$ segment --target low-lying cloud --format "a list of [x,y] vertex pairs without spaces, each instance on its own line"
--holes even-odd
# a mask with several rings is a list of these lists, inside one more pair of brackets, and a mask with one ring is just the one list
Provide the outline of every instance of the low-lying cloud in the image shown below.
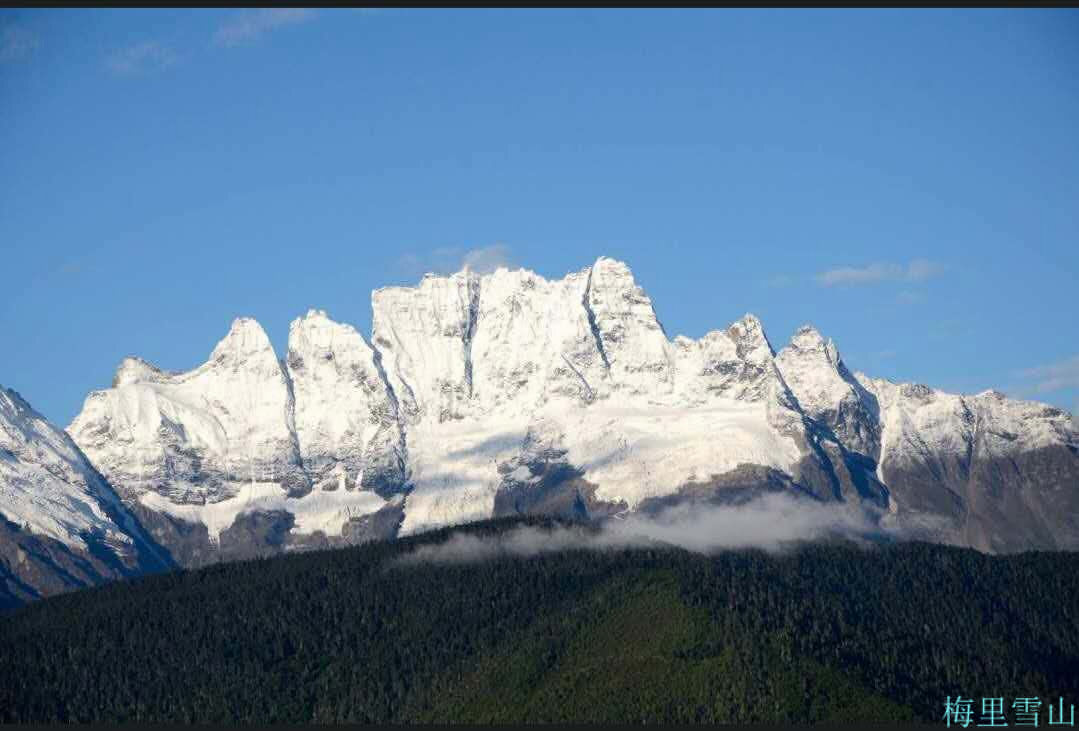
[[754,548],[777,551],[794,543],[832,536],[857,537],[882,531],[864,511],[834,503],[827,504],[793,497],[785,493],[773,493],[738,506],[682,504],[654,516],[632,514],[623,520],[611,519],[598,527],[577,525],[548,528],[522,526],[497,535],[483,536],[458,532],[442,543],[419,547],[397,560],[401,563],[464,563],[504,557],[526,557],[568,550],[599,550],[668,545],[706,554],[735,549]]

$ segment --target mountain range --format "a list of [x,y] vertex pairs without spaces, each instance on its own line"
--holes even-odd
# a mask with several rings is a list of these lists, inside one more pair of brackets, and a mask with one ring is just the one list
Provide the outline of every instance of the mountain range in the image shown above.
[[605,520],[687,506],[740,504],[765,493],[783,493],[865,517],[885,533],[996,552],[1079,548],[1079,432],[1068,413],[1045,404],[1010,399],[995,391],[963,396],[850,372],[834,343],[807,325],[777,352],[753,314],[698,338],[669,337],[626,264],[602,257],[589,268],[552,281],[524,269],[425,276],[416,287],[388,287],[374,291],[372,338],[316,309],[291,322],[286,353],[279,357],[262,327],[250,318],[237,318],[205,363],[187,372],[168,372],[133,356],[120,363],[110,388],[92,392],[66,432],[51,425],[11,390],[0,391],[0,564],[8,603],[142,572],[406,535],[492,517],[539,514],[584,520]]

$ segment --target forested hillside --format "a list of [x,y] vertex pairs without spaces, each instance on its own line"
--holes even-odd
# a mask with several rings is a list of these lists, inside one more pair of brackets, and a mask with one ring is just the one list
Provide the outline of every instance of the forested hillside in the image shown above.
[[[945,696],[1032,696],[1079,701],[1079,554],[1033,553],[1000,557],[929,544],[903,544],[874,548],[819,543],[777,555],[756,551],[726,552],[710,557],[669,548],[578,550],[459,563],[398,560],[418,545],[443,542],[452,531],[444,530],[400,541],[231,564],[134,580],[58,596],[0,617],[0,721],[41,721],[326,722],[339,721],[705,721],[940,720]],[[500,520],[456,529],[488,537],[520,525],[521,520]]]

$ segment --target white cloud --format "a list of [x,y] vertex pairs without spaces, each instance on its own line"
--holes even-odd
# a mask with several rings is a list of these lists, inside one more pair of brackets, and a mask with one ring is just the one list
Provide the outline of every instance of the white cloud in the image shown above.
[[1046,393],[1069,388],[1079,388],[1079,354],[1059,362],[1043,366],[1027,369],[1021,372],[1021,376],[1033,382],[1032,389],[1034,393]]
[[509,246],[496,244],[491,246],[466,250],[461,247],[438,247],[424,254],[407,253],[398,258],[398,265],[410,276],[419,276],[426,273],[449,274],[463,270],[467,270],[481,274],[489,273],[500,267],[513,268],[513,264]]
[[122,76],[139,76],[163,70],[175,64],[177,57],[176,53],[169,47],[156,41],[145,41],[117,51],[110,55],[106,61],[106,65],[112,73]]
[[25,28],[15,25],[8,25],[0,30],[0,62],[6,63],[21,60],[31,55],[40,45],[39,36]]
[[923,281],[939,274],[943,269],[942,265],[923,259],[916,259],[905,265],[890,263],[875,263],[862,267],[841,267],[818,273],[815,278],[819,285],[826,286],[868,284],[886,281]]
[[530,556],[542,553],[576,549],[612,549],[659,544],[667,544],[706,554],[723,550],[755,547],[777,551],[792,543],[836,535],[854,538],[881,531],[859,508],[820,503],[782,493],[772,493],[740,506],[706,506],[686,504],[672,508],[654,517],[634,513],[624,520],[608,520],[597,530],[581,526],[548,529],[521,527],[496,536],[483,538],[463,533],[455,533],[443,543],[419,547],[399,560],[404,564],[425,561],[449,563],[470,562],[505,556]]
[[215,42],[223,46],[232,47],[251,42],[268,33],[280,28],[305,22],[315,17],[315,11],[303,8],[268,8],[266,9],[248,10],[237,14],[228,22],[219,27],[214,36]]
[[482,274],[492,272],[500,267],[510,268],[512,265],[509,248],[501,243],[492,246],[474,249],[466,252],[463,258],[461,268],[467,270]]

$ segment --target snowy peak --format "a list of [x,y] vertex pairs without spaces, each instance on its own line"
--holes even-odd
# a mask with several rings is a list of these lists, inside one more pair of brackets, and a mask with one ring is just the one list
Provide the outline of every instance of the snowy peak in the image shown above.
[[775,353],[766,335],[761,321],[754,314],[748,313],[728,327],[727,332],[736,346],[739,357],[750,362],[761,363],[771,360]]
[[140,383],[166,383],[177,378],[194,377],[201,372],[224,366],[234,367],[240,365],[245,367],[256,364],[274,371],[276,360],[276,355],[267,334],[260,324],[252,318],[240,317],[233,320],[228,332],[216,345],[207,361],[201,366],[188,373],[166,371],[138,357],[132,356],[125,357],[118,367],[112,382],[113,388]]
[[790,342],[789,348],[807,357],[822,357],[827,364],[833,368],[839,369],[841,361],[837,348],[831,339],[825,339],[812,325],[804,325],[797,330]]
[[777,355],[776,362],[785,380],[805,410],[812,415],[834,408],[854,391],[852,385],[844,376],[845,372],[837,349],[831,339],[826,339],[814,328],[807,325],[798,329],[787,346]]
[[671,365],[667,338],[654,310],[651,300],[642,288],[637,285],[628,266],[617,260],[601,257],[590,270],[585,305],[600,343],[602,354],[616,384],[634,393],[654,392],[659,383],[664,390],[669,390],[672,382]]
[[240,317],[234,320],[228,332],[211,353],[210,361],[217,363],[250,363],[257,360],[276,360],[273,348],[268,336],[260,324],[252,318]]
[[294,397],[293,423],[303,465],[316,486],[330,480],[330,486],[348,489],[377,480],[404,481],[398,467],[401,436],[397,424],[396,403],[383,376],[376,353],[358,331],[350,325],[332,321],[323,310],[310,310],[305,316],[292,321],[289,332],[287,366]]
[[814,327],[806,325],[798,329],[787,346],[776,357],[776,364],[784,380],[804,412],[813,419],[832,430],[847,448],[875,459],[879,451],[878,406],[874,397],[859,384],[845,366],[833,341],[825,338]]
[[676,375],[676,392],[690,403],[707,401],[714,398],[721,398],[752,402],[771,400],[785,390],[774,364],[772,349],[759,320],[750,313],[733,323],[725,330],[714,330],[696,340],[683,336],[676,337],[669,346],[674,356]]
[[307,356],[328,360],[343,356],[347,359],[359,358],[365,360],[373,359],[374,351],[359,332],[349,324],[336,322],[330,318],[324,310],[311,309],[303,317],[293,320],[289,328],[288,351],[290,355]]
[[1039,402],[1010,399],[998,391],[990,390],[967,396],[945,392],[922,384],[893,382],[885,379],[875,379],[858,372],[857,379],[879,402],[884,445],[880,462],[894,464],[918,459],[927,452],[944,455],[1010,456],[1051,446],[1079,444],[1079,436],[1065,411]]
[[373,319],[373,344],[379,349],[386,372],[407,418],[414,421],[427,413],[442,421],[462,418],[464,405],[471,393],[471,343],[476,322],[480,277],[470,272],[462,271],[446,277],[426,276],[417,287],[392,287],[375,290],[372,295]]
[[291,424],[291,397],[288,380],[262,327],[251,318],[237,318],[205,363],[187,372],[167,372],[132,357],[121,363],[112,389],[91,393],[68,431],[106,478],[129,498],[155,492],[181,504],[212,502],[236,495],[241,483],[268,474],[291,485],[306,483],[297,470],[299,461]]
[[139,358],[130,356],[123,359],[118,367],[111,386],[116,387],[139,382],[154,382],[164,375],[161,370]]
[[601,256],[588,270],[550,281],[527,270],[501,268],[484,276],[465,271],[447,276],[427,276],[415,287],[382,288],[373,292],[373,345],[379,352],[389,381],[409,422],[430,418],[436,421],[458,420],[512,403],[515,409],[532,409],[543,397],[588,402],[608,396],[612,388],[630,395],[669,393],[673,387],[672,350],[648,297],[624,263]]
[[588,272],[572,274],[561,280],[549,281],[531,271],[501,269],[482,278],[479,283],[475,324],[469,344],[468,357],[472,375],[472,400],[481,414],[508,408],[517,413],[533,410],[545,399],[568,399],[572,402],[587,401],[598,396],[607,377],[604,357],[583,303],[587,292]]
[[115,520],[115,511],[120,508],[119,500],[95,472],[68,436],[45,419],[14,391],[0,387],[0,514],[8,521],[35,534],[47,536],[79,550],[88,550],[88,540],[97,540],[126,552],[135,542]]
[[174,565],[167,553],[155,542],[67,434],[46,420],[15,392],[0,386],[0,600],[29,600],[122,577],[170,568]]
[[988,449],[1000,454],[1013,454],[1018,451],[1031,450],[1058,444],[1068,444],[1079,447],[1079,435],[1069,414],[1063,410],[1043,403],[1008,398],[1000,391],[990,390],[971,397],[963,397],[965,405],[977,415],[979,426],[979,435]]

